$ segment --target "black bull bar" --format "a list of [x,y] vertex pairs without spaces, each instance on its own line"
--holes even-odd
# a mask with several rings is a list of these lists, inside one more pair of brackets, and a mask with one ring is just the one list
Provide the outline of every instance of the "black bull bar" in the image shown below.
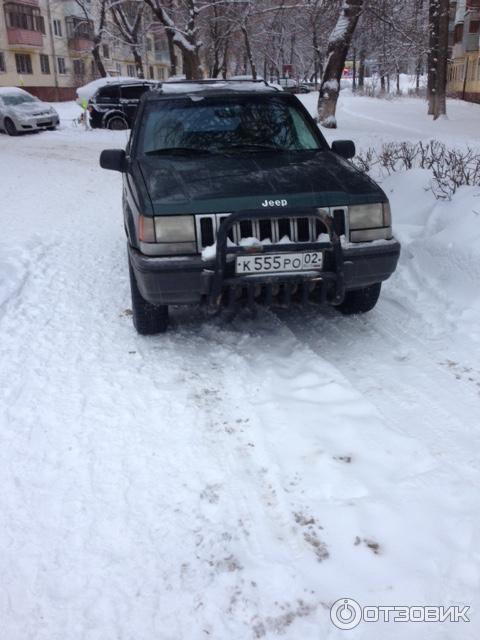
[[[329,302],[333,304],[340,304],[345,298],[345,288],[344,259],[340,238],[335,229],[333,218],[322,209],[312,209],[293,214],[290,210],[275,211],[274,215],[266,216],[265,211],[245,211],[232,214],[223,220],[217,234],[215,263],[210,296],[210,305],[217,309],[221,304],[224,291],[234,292],[241,288],[247,288],[249,302],[253,302],[256,288],[260,285],[265,287],[267,303],[271,302],[273,285],[283,284],[287,303],[290,299],[292,287],[302,283],[304,287],[303,299],[307,302],[309,291],[307,287],[311,284],[324,284],[321,288],[322,302],[326,301],[328,283],[333,293]],[[277,219],[306,218],[315,218],[323,224],[329,236],[329,242],[305,242],[299,243],[256,245],[252,247],[228,247],[228,235],[234,225],[246,220],[264,220],[270,217]],[[271,273],[229,277],[226,273],[228,255],[247,255],[255,253],[267,254],[289,253],[294,252],[319,251],[330,254],[332,258],[329,263],[331,269],[305,272]]]

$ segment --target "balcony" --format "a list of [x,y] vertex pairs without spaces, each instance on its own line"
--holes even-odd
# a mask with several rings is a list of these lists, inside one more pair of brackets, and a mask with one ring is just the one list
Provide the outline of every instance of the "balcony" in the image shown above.
[[93,23],[91,21],[71,15],[66,18],[67,37],[69,49],[79,53],[89,51],[92,47],[94,35]]
[[43,34],[45,34],[45,28],[44,19],[38,7],[35,3],[25,2],[9,2],[5,3],[5,11],[7,38],[8,44],[13,45],[22,45],[40,47],[43,45]]
[[42,33],[40,32],[16,28],[7,28],[7,38],[8,44],[13,45],[24,45],[38,47],[43,47],[43,42]]
[[[39,0],[14,0],[14,4],[17,5],[23,5],[29,7],[33,7],[38,8],[39,6]],[[5,4],[10,4],[11,6],[11,3],[7,3]]]
[[85,52],[91,50],[93,43],[93,39],[87,37],[81,36],[77,36],[79,37],[74,37],[68,38],[68,46],[70,50],[76,52],[80,53]]

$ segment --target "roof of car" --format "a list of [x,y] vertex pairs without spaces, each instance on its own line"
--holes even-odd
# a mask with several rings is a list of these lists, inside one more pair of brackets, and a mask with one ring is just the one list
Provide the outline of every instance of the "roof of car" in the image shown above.
[[158,82],[146,79],[137,79],[133,78],[129,80],[120,80],[101,85],[98,90],[113,86],[126,86],[130,85],[134,86],[144,84],[148,84],[154,86],[158,85]]
[[223,95],[233,93],[277,93],[279,89],[270,85],[264,80],[237,80],[206,80],[188,81],[184,80],[180,81],[166,82],[162,83],[156,90],[146,97],[146,99],[151,99],[158,95],[167,96],[197,93],[205,95],[210,95],[214,94],[219,95]]
[[12,95],[16,94],[25,95],[32,95],[23,89],[18,87],[0,87],[0,95]]

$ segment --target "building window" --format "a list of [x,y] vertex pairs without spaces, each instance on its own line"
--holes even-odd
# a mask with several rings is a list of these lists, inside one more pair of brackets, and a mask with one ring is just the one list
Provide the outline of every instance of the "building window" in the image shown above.
[[58,73],[63,75],[66,74],[66,68],[65,59],[62,57],[58,57],[57,60]]
[[103,48],[103,57],[107,59],[111,58],[110,57],[109,45],[104,44],[102,48]]
[[122,73],[122,67],[121,63],[117,62],[116,65],[116,70],[117,72],[121,77]]
[[45,28],[43,16],[41,16],[39,8],[26,5],[11,3],[6,3],[5,8],[7,23],[7,27],[40,32],[45,34]]
[[89,40],[93,40],[93,23],[92,21],[73,16],[68,16],[65,21],[66,25],[67,37],[70,39],[77,38],[81,38]]
[[49,59],[48,55],[42,54],[40,54],[40,62],[41,72],[44,74],[50,74],[50,70]]
[[136,69],[135,65],[129,64],[127,66],[127,75],[130,77],[136,77]]
[[33,74],[32,67],[31,56],[28,54],[15,54],[16,65],[17,73],[22,74]]
[[165,80],[165,69],[162,67],[158,67],[157,70],[158,79],[161,80]]
[[153,44],[151,39],[149,38],[147,38],[146,41],[147,47],[147,51],[151,52],[153,49]]
[[58,19],[54,19],[53,21],[53,25],[54,35],[58,37],[62,37],[62,24],[60,20]]
[[478,33],[480,29],[480,21],[478,20],[473,20],[470,22],[469,29],[469,33],[474,34]]
[[149,77],[150,79],[154,79],[154,70],[153,66],[149,66]]
[[74,60],[73,61],[73,65],[74,75],[77,76],[81,76],[81,77],[85,75],[85,65],[83,60],[81,59],[76,59]]
[[6,72],[5,54],[2,52],[0,52],[0,72]]

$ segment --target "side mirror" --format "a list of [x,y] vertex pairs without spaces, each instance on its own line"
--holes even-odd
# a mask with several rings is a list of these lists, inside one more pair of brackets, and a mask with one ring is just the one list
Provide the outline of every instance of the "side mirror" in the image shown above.
[[114,149],[109,149],[101,152],[100,159],[100,166],[105,169],[122,172],[126,170],[127,163],[126,162],[126,154],[124,150]]
[[333,141],[331,149],[335,153],[345,159],[349,160],[355,157],[356,153],[356,150],[354,142],[349,140],[337,140]]

